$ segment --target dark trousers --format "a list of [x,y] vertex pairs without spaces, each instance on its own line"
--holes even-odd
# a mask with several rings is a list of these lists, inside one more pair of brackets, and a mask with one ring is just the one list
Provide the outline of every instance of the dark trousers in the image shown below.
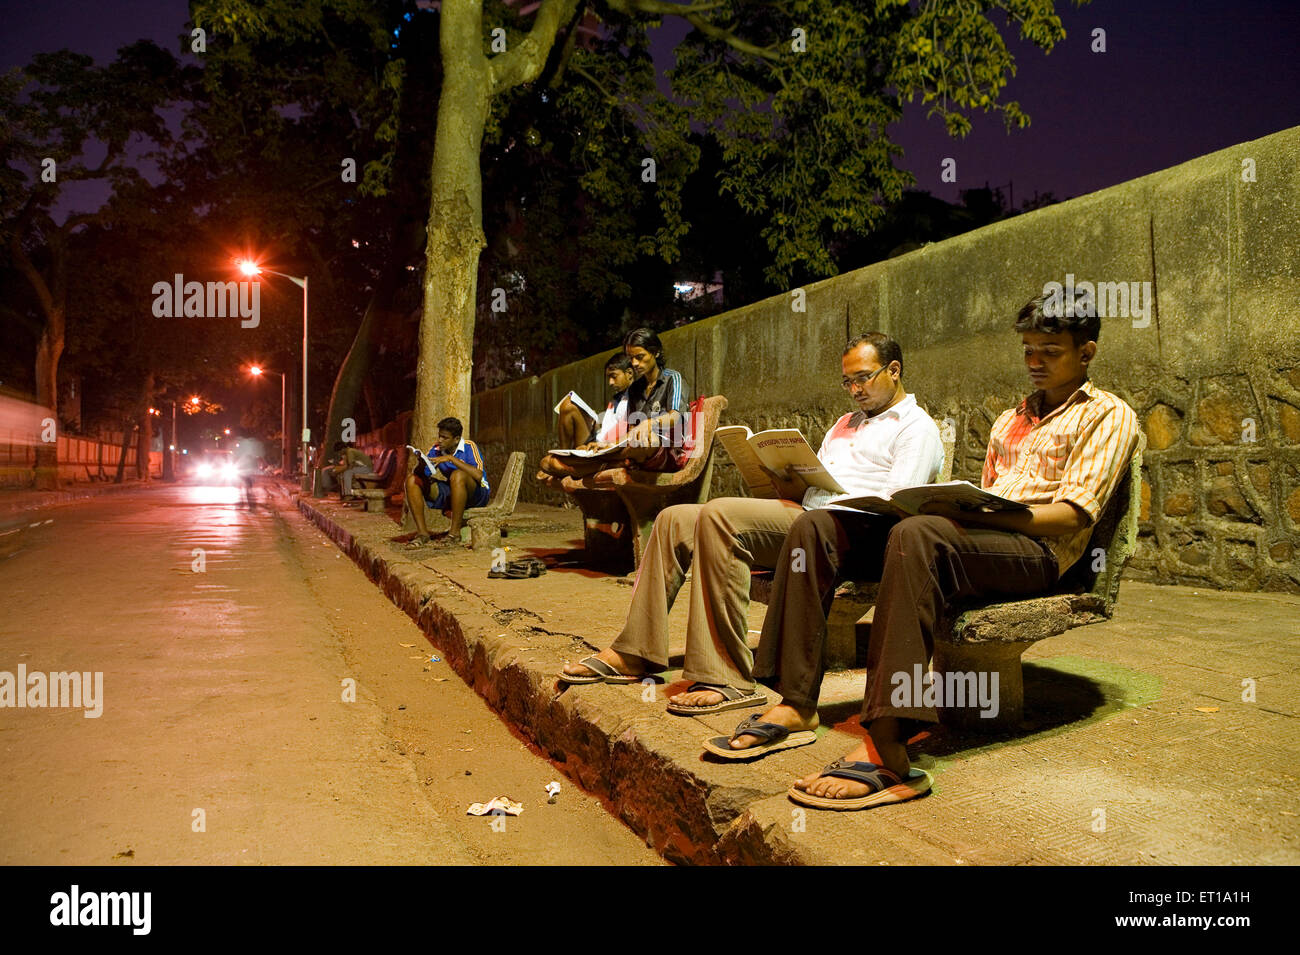
[[824,670],[827,617],[836,585],[847,579],[881,582],[868,649],[866,690],[861,719],[864,726],[879,717],[892,716],[934,723],[939,719],[934,707],[898,707],[891,704],[895,673],[913,674],[914,665],[926,666],[933,652],[933,631],[945,603],[961,598],[983,596],[1024,596],[1045,591],[1058,581],[1058,566],[1046,543],[1019,533],[964,527],[945,517],[922,515],[897,521],[873,515],[821,509],[805,512],[793,526],[783,545],[753,672],[756,680],[777,690],[789,705],[816,707]]

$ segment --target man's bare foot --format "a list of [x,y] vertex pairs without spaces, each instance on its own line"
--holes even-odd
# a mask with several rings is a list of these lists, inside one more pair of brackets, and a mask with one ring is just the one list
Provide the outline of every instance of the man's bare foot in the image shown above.
[[[640,658],[629,655],[625,657],[612,649],[605,649],[596,654],[596,658],[612,667],[620,673],[629,676],[640,676],[646,673],[646,669],[643,665],[644,661]],[[572,663],[564,665],[563,672],[570,676],[588,677],[596,675],[595,671],[581,664]]]
[[[815,730],[819,724],[816,710],[802,711],[792,706],[782,703],[773,707],[762,714],[760,721],[783,726],[794,732]],[[750,748],[760,741],[758,737],[748,734],[744,734],[729,742],[730,748],[739,750]]]
[[[865,784],[857,781],[832,777],[822,777],[818,771],[794,782],[794,787],[815,796],[837,799],[854,799],[869,795],[874,791]],[[910,767],[905,745],[901,743],[886,743],[877,747],[882,765],[903,779],[907,778]],[[864,741],[843,757],[845,761],[864,762],[873,762],[873,756]]]
[[[728,699],[720,691],[712,689],[702,689],[704,690],[684,691],[669,697],[669,702],[677,705],[691,707],[708,707],[724,703]],[[756,686],[740,691],[751,695],[757,692],[761,692],[761,688]],[[741,690],[733,685],[732,689]],[[752,702],[748,705],[757,705]]]
[[702,690],[690,692],[683,692],[669,697],[669,701],[677,705],[707,707],[724,702],[726,698],[719,692],[715,690]]

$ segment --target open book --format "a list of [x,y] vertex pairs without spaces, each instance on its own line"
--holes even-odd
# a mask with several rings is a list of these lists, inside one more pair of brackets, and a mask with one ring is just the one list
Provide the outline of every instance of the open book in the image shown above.
[[969,510],[1005,511],[1027,509],[1028,505],[993,494],[966,481],[958,481],[922,485],[896,490],[886,498],[870,495],[832,499],[826,506],[833,509],[838,508],[907,516],[918,514],[922,505],[931,502],[942,502],[954,507]]
[[[598,423],[602,420],[603,415],[597,412],[589,405],[574,391],[569,391],[565,396],[574,404],[578,407],[594,421]],[[563,397],[560,402],[554,407],[553,411],[558,414],[564,399]]]
[[447,481],[446,476],[439,471],[424,452],[417,448],[408,444],[406,447],[408,451],[417,456],[434,480]]
[[755,497],[772,499],[780,496],[771,478],[762,470],[763,466],[779,474],[784,473],[787,467],[809,485],[838,494],[846,494],[845,490],[825,468],[799,430],[795,429],[772,429],[754,434],[747,426],[733,425],[716,428],[714,435],[735,462],[746,485]]
[[617,444],[598,450],[572,449],[550,449],[547,453],[559,457],[570,457],[594,459],[620,459],[626,456],[624,452],[629,446],[629,442],[626,438]]

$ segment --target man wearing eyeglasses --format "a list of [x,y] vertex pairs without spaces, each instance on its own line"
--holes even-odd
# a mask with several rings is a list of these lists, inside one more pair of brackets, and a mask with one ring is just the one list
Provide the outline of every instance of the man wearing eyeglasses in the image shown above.
[[[665,508],[656,519],[637,578],[625,628],[610,648],[564,668],[558,676],[567,683],[631,683],[668,667],[668,613],[690,566],[694,568],[683,675],[690,688],[670,698],[668,711],[681,715],[717,712],[767,703],[753,679],[753,655],[746,643],[751,568],[774,568],[789,529],[806,509],[823,508],[835,495],[807,485],[797,474],[769,474],[781,492],[782,499],[723,498]],[[903,360],[899,344],[878,331],[849,340],[841,359],[842,386],[858,409],[842,416],[826,434],[817,457],[849,495],[888,494],[897,489],[934,481],[943,465],[943,448],[937,425],[902,386]]]

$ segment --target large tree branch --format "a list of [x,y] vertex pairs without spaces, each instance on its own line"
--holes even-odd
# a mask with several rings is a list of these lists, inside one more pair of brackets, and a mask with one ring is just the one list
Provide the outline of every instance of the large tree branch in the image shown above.
[[724,2],[678,4],[661,0],[606,0],[609,7],[624,14],[641,13],[657,16],[670,15],[688,16],[707,12],[727,6]]
[[723,41],[739,52],[754,56],[771,61],[780,61],[780,56],[775,49],[759,47],[738,37],[732,31],[717,25],[697,14],[691,14],[684,17],[688,22],[707,36]]
[[610,102],[617,102],[617,97],[606,89],[592,74],[582,67],[576,65],[572,67],[575,72],[590,83]]
[[62,179],[73,181],[83,181],[92,179],[101,178],[109,173],[110,167],[124,152],[124,147],[120,144],[110,144],[102,161],[94,169],[81,166],[73,166],[61,172]]
[[11,254],[18,269],[27,279],[35,293],[48,322],[54,315],[54,300],[49,287],[23,248],[23,230],[15,229],[10,238],[10,246]]
[[523,83],[530,82],[540,74],[546,63],[555,41],[561,23],[569,21],[579,0],[545,0],[536,15],[532,29],[515,48],[493,58],[488,62],[494,96]]
[[679,15],[707,36],[723,41],[739,52],[770,61],[778,61],[780,56],[775,49],[760,47],[742,39],[731,30],[714,23],[701,15],[727,5],[719,2],[680,4],[659,0],[607,0],[608,5],[613,9],[628,15],[638,13],[656,16]]

